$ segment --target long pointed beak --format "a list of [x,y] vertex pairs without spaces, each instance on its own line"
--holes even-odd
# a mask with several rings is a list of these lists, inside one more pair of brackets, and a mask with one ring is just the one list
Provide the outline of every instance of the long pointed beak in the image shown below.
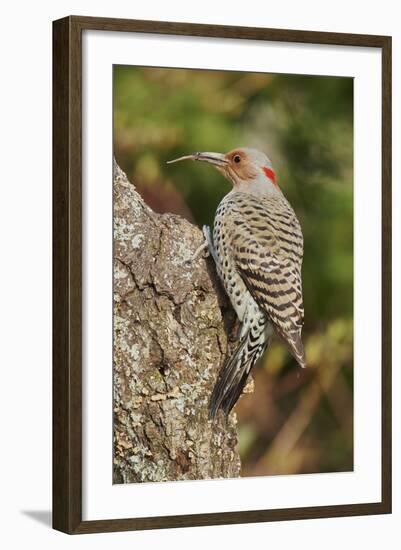
[[219,153],[211,152],[197,152],[190,155],[183,156],[173,160],[166,162],[169,164],[185,160],[192,160],[208,162],[217,166],[223,166],[229,163],[228,162],[223,154]]

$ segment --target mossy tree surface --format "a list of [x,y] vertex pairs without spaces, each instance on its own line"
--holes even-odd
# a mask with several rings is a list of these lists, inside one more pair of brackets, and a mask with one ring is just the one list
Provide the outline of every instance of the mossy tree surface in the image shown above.
[[233,313],[216,277],[212,260],[201,258],[187,262],[202,242],[203,236],[198,228],[178,215],[156,214],[145,203],[119,167],[115,164],[114,185],[114,457],[114,483],[121,483],[199,479],[240,476],[240,461],[237,448],[236,417],[233,413],[227,421],[222,416],[215,424],[208,420],[208,403],[212,389],[227,352],[229,334],[233,324]]

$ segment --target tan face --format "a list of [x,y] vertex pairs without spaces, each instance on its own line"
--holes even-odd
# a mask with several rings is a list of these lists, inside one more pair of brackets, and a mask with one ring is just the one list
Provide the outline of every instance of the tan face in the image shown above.
[[235,149],[224,155],[226,162],[227,163],[217,167],[220,172],[235,185],[238,184],[242,181],[250,181],[258,177],[259,171],[253,160],[245,150],[241,149]]

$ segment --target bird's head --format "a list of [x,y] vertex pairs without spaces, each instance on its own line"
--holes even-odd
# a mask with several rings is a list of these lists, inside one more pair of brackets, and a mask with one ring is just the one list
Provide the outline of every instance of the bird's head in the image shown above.
[[270,160],[265,154],[255,149],[245,148],[237,148],[225,154],[212,152],[199,152],[184,156],[167,163],[172,163],[184,160],[191,160],[207,162],[214,165],[233,185],[234,190],[259,195],[281,193],[277,183],[274,171]]

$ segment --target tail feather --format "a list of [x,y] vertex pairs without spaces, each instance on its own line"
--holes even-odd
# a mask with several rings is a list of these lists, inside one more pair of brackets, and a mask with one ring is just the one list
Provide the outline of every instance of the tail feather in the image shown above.
[[246,383],[251,369],[267,347],[267,341],[262,338],[263,333],[259,333],[257,336],[250,331],[240,343],[234,353],[227,361],[220,372],[219,377],[212,393],[209,408],[209,418],[215,419],[221,407],[227,417],[239,398]]
[[248,366],[245,368],[243,368],[243,375],[239,379],[237,384],[232,389],[226,396],[221,403],[221,407],[227,417],[229,414],[241,395],[246,384],[250,373],[254,365],[259,358],[264,352],[265,347],[264,345],[260,352],[254,353],[248,362]]
[[[241,382],[241,380],[244,376],[245,370],[238,369],[237,366],[240,361],[240,358],[246,344],[246,339],[244,339],[238,346],[234,353],[226,362],[221,370],[217,381],[211,396],[209,408],[209,417],[214,420],[224,400],[228,398],[229,392],[236,388]],[[239,373],[243,376],[238,377]],[[246,381],[247,376],[245,378]]]
[[293,331],[285,333],[279,330],[276,325],[276,331],[283,341],[292,355],[301,367],[304,368],[306,367],[306,362],[305,353],[301,336],[301,330]]

